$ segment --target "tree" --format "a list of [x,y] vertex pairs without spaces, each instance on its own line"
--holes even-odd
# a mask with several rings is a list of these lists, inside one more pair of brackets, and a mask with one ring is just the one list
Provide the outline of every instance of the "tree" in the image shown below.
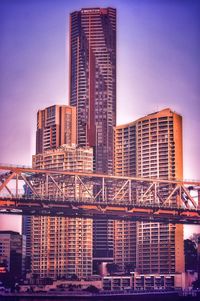
[[8,272],[4,273],[3,272],[0,276],[0,279],[3,284],[4,287],[6,288],[10,288],[13,293],[15,289],[15,284],[17,280],[17,278],[12,273]]
[[185,241],[184,239],[184,244],[185,262],[185,270],[197,270],[198,263],[197,254],[197,249],[196,244],[195,242],[190,240],[191,239],[186,239]]
[[95,286],[93,285],[91,285],[89,286],[84,290],[92,293],[99,293],[99,289]]
[[200,279],[198,279],[192,283],[193,289],[195,289],[200,288]]
[[200,238],[200,234],[198,233],[194,233],[188,238],[195,243],[197,245],[198,245],[198,241]]

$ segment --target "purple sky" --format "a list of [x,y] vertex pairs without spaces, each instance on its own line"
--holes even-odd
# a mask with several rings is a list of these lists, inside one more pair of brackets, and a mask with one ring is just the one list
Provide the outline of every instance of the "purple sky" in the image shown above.
[[[184,179],[200,179],[200,162],[199,157],[200,141],[198,133],[200,126],[200,33],[200,0],[133,0],[93,1],[35,0],[0,0],[0,7],[0,148],[0,162],[31,165],[31,156],[35,150],[36,111],[52,104],[68,104],[68,49],[69,27],[69,12],[85,7],[111,6],[117,8],[117,115],[118,124],[132,121],[149,113],[168,107],[172,108],[183,116],[184,141]],[[0,227],[6,226],[2,222],[0,217]],[[191,231],[192,227],[186,227]]]

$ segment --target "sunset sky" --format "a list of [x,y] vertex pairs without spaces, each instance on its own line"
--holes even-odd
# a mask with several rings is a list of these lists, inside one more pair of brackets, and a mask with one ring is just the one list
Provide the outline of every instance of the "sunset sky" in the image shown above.
[[[183,116],[184,168],[184,179],[200,179],[200,162],[199,158],[200,142],[199,136],[200,122],[200,1],[196,0],[133,0],[94,1],[61,0],[0,0],[0,7],[0,149],[0,161],[4,163],[31,165],[31,157],[35,150],[36,111],[52,104],[68,104],[68,84],[69,16],[70,12],[86,7],[104,7],[111,6],[117,8],[117,120],[118,124],[130,122],[149,113],[169,107]],[[16,221],[12,223],[6,218],[8,225],[2,217],[0,217],[0,228],[16,227]],[[192,232],[193,228],[187,226],[187,233]],[[11,219],[19,221],[18,217]]]

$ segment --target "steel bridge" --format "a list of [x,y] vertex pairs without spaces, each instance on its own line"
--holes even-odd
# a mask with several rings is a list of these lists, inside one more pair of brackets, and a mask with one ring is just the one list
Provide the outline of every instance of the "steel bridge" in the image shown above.
[[28,167],[6,165],[0,164],[0,214],[13,214],[43,216],[72,217],[117,219],[172,223],[193,224],[200,224],[200,182],[195,181],[167,180],[151,178],[125,177],[100,174],[72,172],[61,170],[53,170],[35,169]]

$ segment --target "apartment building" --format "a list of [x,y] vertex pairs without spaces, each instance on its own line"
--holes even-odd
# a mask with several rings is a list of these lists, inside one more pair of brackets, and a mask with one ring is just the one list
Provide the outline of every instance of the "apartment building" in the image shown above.
[[[117,126],[114,130],[114,148],[115,158],[114,163],[115,175],[120,176],[136,176],[136,129],[135,122],[127,124],[121,126]],[[134,271],[136,264],[136,223],[122,220],[117,220],[119,221],[114,221],[114,261],[118,267],[122,271]],[[121,194],[125,193],[122,189]]]
[[[54,279],[65,276],[75,274],[79,277],[86,277],[92,275],[92,254],[93,244],[92,240],[93,230],[93,222],[91,219],[59,217],[35,216],[31,218],[32,260],[32,274],[39,274],[40,278],[46,277],[50,277]],[[90,148],[79,148],[75,146],[64,145],[56,149],[47,151],[33,156],[33,168],[43,169],[49,169],[91,173],[93,169],[93,150]],[[50,182],[46,189],[41,185],[36,188],[38,193],[52,197],[60,199],[62,198],[56,192],[56,187]],[[74,197],[72,186],[64,183],[64,187],[61,187],[66,197]],[[84,196],[87,197],[87,191]]]
[[[150,178],[172,179],[182,179],[183,173],[182,140],[182,117],[169,109],[163,110],[146,116],[126,125],[116,126],[115,131],[115,175],[125,175]],[[132,262],[137,263],[132,267],[141,273],[180,273],[184,271],[183,227],[182,225],[164,224],[160,223],[140,222],[135,222],[135,233],[133,234],[136,239],[135,241],[132,236],[127,237],[126,233],[130,227],[131,222],[123,222],[115,221],[115,263],[122,262],[121,266],[124,270],[125,263]],[[135,250],[135,261],[130,257],[129,253],[124,254],[123,249],[127,244],[127,240],[133,242],[128,244],[130,248]],[[137,190],[137,195],[132,194],[135,201],[141,195]],[[150,203],[154,201],[152,196],[147,198],[146,202]],[[117,240],[118,232],[121,232],[121,239]],[[171,199],[171,206],[175,200]],[[170,192],[166,190],[166,195]],[[166,197],[163,193],[162,198]]]
[[64,144],[76,144],[76,108],[64,105],[53,105],[37,112],[37,120],[36,143],[36,154],[45,152],[43,151],[54,149]]

